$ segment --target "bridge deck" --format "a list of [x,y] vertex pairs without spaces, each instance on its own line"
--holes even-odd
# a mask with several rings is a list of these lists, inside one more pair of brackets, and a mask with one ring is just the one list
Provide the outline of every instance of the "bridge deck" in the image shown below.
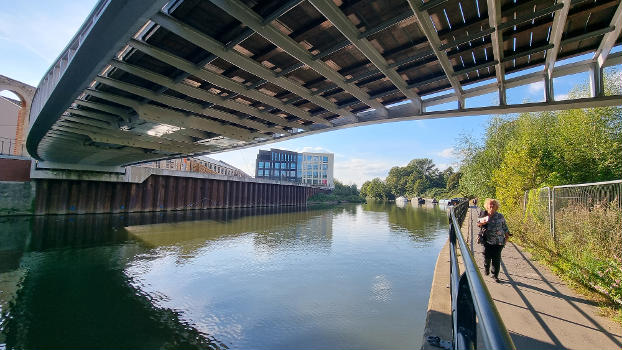
[[[598,307],[591,301],[573,291],[547,268],[532,259],[530,254],[510,241],[503,251],[500,277],[501,283],[495,283],[491,278],[485,278],[487,286],[517,349],[620,349],[622,345],[622,327],[606,317],[600,316]],[[469,237],[471,228],[476,228],[477,213],[471,208],[462,231]],[[480,266],[483,276],[483,246],[475,244],[475,256]],[[468,225],[470,218],[472,225]]]
[[[622,54],[609,54],[613,46],[620,42],[622,11],[621,0],[533,0],[516,2],[511,0],[428,1],[412,0],[280,0],[140,1],[102,0],[40,83],[32,104],[28,151],[35,158],[48,161],[100,165],[119,165],[191,154],[204,154],[268,143],[299,136],[353,126],[402,120],[620,105],[621,96],[605,96],[602,80],[602,68],[622,63]],[[592,94],[589,98],[564,101],[554,101],[553,78],[590,71]],[[541,103],[506,105],[506,89],[539,81],[545,83],[545,101]],[[488,93],[497,93],[499,103],[483,108],[466,108],[465,99]],[[589,54],[586,60],[556,67],[558,60]],[[458,106],[441,111],[428,111],[430,107],[453,101]]]

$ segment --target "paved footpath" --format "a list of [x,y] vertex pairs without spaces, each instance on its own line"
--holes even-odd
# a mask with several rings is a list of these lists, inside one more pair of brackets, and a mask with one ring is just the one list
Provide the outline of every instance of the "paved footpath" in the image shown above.
[[[510,240],[502,252],[502,262],[499,277],[502,283],[497,283],[489,277],[483,277],[515,345],[518,350],[539,349],[622,349],[622,326],[599,314],[599,309],[594,303],[577,294],[568,287],[546,267],[531,259],[531,255]],[[470,231],[476,232],[477,209],[471,207],[462,228],[470,247]],[[474,243],[475,258],[483,276],[483,246]]]

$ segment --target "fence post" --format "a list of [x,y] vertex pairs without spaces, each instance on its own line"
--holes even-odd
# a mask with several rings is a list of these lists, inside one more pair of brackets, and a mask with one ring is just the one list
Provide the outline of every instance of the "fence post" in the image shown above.
[[554,243],[556,243],[555,222],[555,186],[549,188],[549,194],[551,198],[549,212],[550,210],[551,224],[551,233]]

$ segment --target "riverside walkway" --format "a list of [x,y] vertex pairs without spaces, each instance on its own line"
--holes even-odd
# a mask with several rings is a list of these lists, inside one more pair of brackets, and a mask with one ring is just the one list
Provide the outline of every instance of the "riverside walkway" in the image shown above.
[[[484,276],[487,287],[517,349],[622,349],[622,327],[618,324],[600,314],[597,305],[571,290],[560,278],[556,276],[546,267],[533,260],[530,255],[511,240],[502,252],[502,262],[499,277],[502,283],[495,283],[490,277]],[[464,222],[462,230],[469,245],[476,234],[477,207],[471,207]],[[482,275],[483,273],[483,245],[474,244],[475,257]]]

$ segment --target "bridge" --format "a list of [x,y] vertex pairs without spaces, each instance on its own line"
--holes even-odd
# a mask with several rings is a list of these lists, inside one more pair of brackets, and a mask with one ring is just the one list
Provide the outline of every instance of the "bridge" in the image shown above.
[[[622,96],[606,96],[603,86],[603,68],[622,63],[622,54],[610,52],[620,40],[622,8],[619,0],[585,1],[580,0],[480,1],[413,0],[403,1],[270,0],[257,2],[236,0],[185,1],[181,0],[133,1],[101,0],[37,87],[32,103],[27,148],[30,155],[40,161],[98,166],[117,166],[182,156],[207,154],[259,145],[344,128],[395,121],[622,105]],[[554,95],[554,78],[589,71],[591,97],[556,101]],[[508,89],[536,82],[544,82],[544,102],[508,104],[506,96]],[[493,93],[499,102],[488,107],[468,108],[468,98]],[[557,62],[581,55],[589,58],[562,66]]]

